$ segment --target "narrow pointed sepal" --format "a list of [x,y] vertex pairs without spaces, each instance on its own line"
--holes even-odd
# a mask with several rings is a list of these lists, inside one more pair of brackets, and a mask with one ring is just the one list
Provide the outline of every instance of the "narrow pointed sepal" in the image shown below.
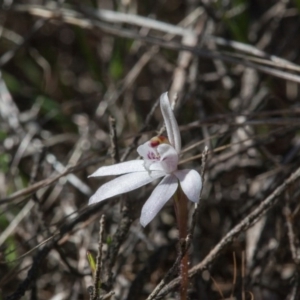
[[160,100],[160,105],[167,131],[168,139],[173,147],[175,148],[178,154],[180,153],[181,149],[181,138],[179,128],[175,117],[169,101],[168,94],[169,93],[165,93],[161,95]]
[[165,176],[156,188],[155,188],[150,196],[144,205],[142,209],[140,220],[141,225],[144,227],[149,224],[162,208],[169,199],[173,196],[176,191],[178,186],[178,182],[177,178],[173,175],[169,175]]
[[89,177],[107,176],[120,175],[128,173],[145,171],[144,165],[144,161],[142,160],[131,160],[133,161],[129,161],[116,164],[108,166],[103,166],[98,169],[92,174]]
[[102,185],[96,192],[89,200],[89,205],[99,202],[111,197],[128,192],[134,190],[151,182],[158,178],[162,177],[166,174],[162,173],[164,172],[154,171],[150,173],[146,171],[142,172],[138,172],[126,174],[116,178]]

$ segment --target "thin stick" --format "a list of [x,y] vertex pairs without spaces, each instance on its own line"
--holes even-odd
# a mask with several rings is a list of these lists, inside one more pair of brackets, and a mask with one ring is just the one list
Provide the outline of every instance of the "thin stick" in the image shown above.
[[289,241],[290,250],[291,252],[292,258],[296,266],[296,270],[294,274],[294,282],[292,290],[290,293],[289,300],[295,300],[299,298],[300,291],[299,286],[300,283],[299,276],[300,254],[299,241],[295,233],[293,224],[293,220],[295,213],[296,212],[292,213],[290,208],[288,204],[288,199],[292,198],[288,195],[288,192],[286,192],[286,203],[283,212],[284,215],[286,220],[287,233]]
[[118,163],[120,160],[119,155],[119,151],[117,141],[116,124],[116,123],[115,119],[111,116],[110,115],[109,120],[110,133],[111,145],[111,150],[112,164]]
[[[300,262],[300,256],[299,241],[297,238],[296,234],[295,234],[292,222],[293,220],[292,214],[290,208],[287,203],[286,204],[283,211],[286,220],[286,224],[288,233],[289,244],[292,257],[296,265],[299,266]],[[289,199],[288,195],[287,194],[286,199]]]
[[233,285],[231,294],[230,298],[233,298],[235,288],[237,275],[237,269],[236,254],[237,253],[233,252],[233,260],[234,266],[233,281]]
[[245,253],[243,250],[242,255],[242,262],[241,266],[242,270],[242,300],[245,300],[246,299],[245,288]]
[[[207,146],[206,145],[201,155],[202,159],[201,170],[200,172],[202,180],[202,187],[200,192],[200,196],[199,203],[201,200],[201,196],[204,184],[205,179],[204,174],[205,176],[205,168],[207,159],[208,151],[209,151]],[[192,237],[193,235],[199,211],[199,204],[196,203],[195,206],[194,211],[192,216],[192,220],[191,227],[189,231],[189,235]]]
[[221,289],[220,288],[215,279],[211,276],[210,277],[210,278],[213,282],[214,286],[215,286],[219,293],[223,300],[224,299],[225,299]]
[[112,291],[106,294],[107,295],[102,296],[101,300],[103,300],[110,299],[115,293],[116,292]]
[[104,213],[101,217],[100,221],[99,238],[98,247],[98,251],[96,261],[96,269],[95,273],[93,291],[91,300],[97,300],[99,296],[101,281],[100,283],[101,278],[102,262],[102,252],[104,236],[105,217]]

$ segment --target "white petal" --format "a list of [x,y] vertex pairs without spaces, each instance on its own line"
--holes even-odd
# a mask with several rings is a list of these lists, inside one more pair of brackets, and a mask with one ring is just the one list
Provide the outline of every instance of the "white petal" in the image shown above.
[[137,150],[138,154],[143,157],[144,161],[144,169],[148,171],[153,170],[158,170],[163,171],[163,170],[162,166],[159,165],[154,168],[150,167],[157,162],[159,162],[159,154],[158,154],[156,149],[150,146],[150,141],[148,141],[138,147]]
[[168,96],[168,93],[165,93],[161,95],[160,100],[160,105],[163,116],[165,122],[168,138],[170,142],[174,147],[176,149],[177,153],[180,153],[181,149],[181,140],[179,128],[170,104]]
[[139,155],[145,159],[149,159],[148,156],[149,152],[153,152],[154,151],[153,147],[150,146],[150,142],[148,141],[143,144],[139,146],[138,145],[137,151]]
[[134,160],[130,161],[124,162],[121,163],[108,166],[105,166],[101,167],[91,175],[89,177],[105,176],[118,175],[135,172],[144,171],[145,171],[144,164],[143,166],[144,162],[143,160]]
[[176,177],[172,175],[167,175],[159,184],[154,190],[149,198],[146,202],[142,209],[140,221],[141,225],[145,227],[149,222],[151,222],[167,201],[173,196],[177,189],[178,185],[178,181]]
[[156,179],[161,177],[165,175],[164,173],[160,172],[153,171],[150,175],[148,172],[139,172],[126,174],[122,176],[116,178],[102,185],[96,192],[89,200],[89,205],[95,203],[96,203],[111,197],[134,190],[155,180]]
[[178,160],[178,155],[176,151],[171,145],[166,144],[162,144],[157,147],[157,152],[159,153],[160,157],[160,163],[166,173],[171,173],[177,170]]
[[200,193],[202,185],[202,182],[200,174],[196,171],[194,170],[190,170],[184,169],[186,170],[181,170],[177,171],[174,173],[179,180],[182,189],[187,198],[193,202],[198,203],[199,201]]

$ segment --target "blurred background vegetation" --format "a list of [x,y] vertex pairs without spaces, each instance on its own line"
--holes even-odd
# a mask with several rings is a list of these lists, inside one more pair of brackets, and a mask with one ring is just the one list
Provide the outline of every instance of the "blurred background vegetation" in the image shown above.
[[[206,144],[209,149],[206,165],[204,188],[190,251],[190,266],[198,268],[190,282],[189,299],[299,299],[300,274],[299,217],[299,180],[294,181],[269,207],[268,211],[260,214],[254,226],[241,230],[207,264],[204,259],[224,236],[244,220],[300,166],[300,107],[299,98],[300,68],[300,0],[214,0],[134,1],[130,0],[96,1],[30,1],[1,0],[0,5],[0,294],[0,299],[89,299],[88,287],[92,285],[92,276],[86,255],[87,251],[97,254],[100,215],[105,214],[104,268],[101,295],[114,291],[113,299],[146,299],[177,259],[177,233],[171,201],[147,228],[142,230],[138,220],[141,207],[152,189],[151,185],[137,191],[88,207],[88,199],[106,179],[87,179],[88,175],[101,165],[136,158],[136,147],[156,134],[163,124],[157,101],[162,92],[169,91],[172,100],[177,96],[175,112],[181,130],[184,148],[181,160],[185,167],[201,170],[201,154]],[[117,156],[111,146],[111,116],[115,119]],[[178,288],[171,288],[157,299],[175,299]]]

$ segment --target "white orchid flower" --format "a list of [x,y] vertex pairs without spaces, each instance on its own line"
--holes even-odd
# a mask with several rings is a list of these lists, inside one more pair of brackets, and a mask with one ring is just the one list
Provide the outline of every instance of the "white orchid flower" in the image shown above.
[[166,92],[160,96],[160,105],[163,116],[165,122],[168,139],[162,136],[155,137],[138,147],[137,151],[143,160],[138,159],[100,168],[89,177],[122,175],[102,185],[89,200],[89,204],[93,204],[114,196],[134,190],[151,182],[159,178],[164,177],[161,181],[155,188],[142,209],[140,220],[141,225],[145,227],[154,218],[164,205],[175,193],[179,184],[182,190],[189,200],[198,204],[202,183],[201,176],[197,171],[188,169],[180,170],[177,169],[181,147],[181,139],[179,129]]

